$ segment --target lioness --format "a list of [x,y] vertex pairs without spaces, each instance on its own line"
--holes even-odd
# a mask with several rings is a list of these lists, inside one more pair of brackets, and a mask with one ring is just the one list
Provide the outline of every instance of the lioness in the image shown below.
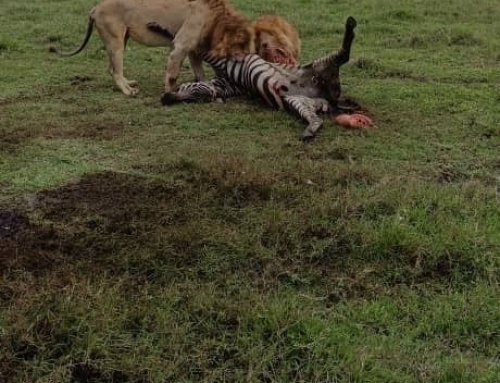
[[[224,0],[103,0],[90,11],[86,34],[82,43],[74,52],[60,53],[54,47],[50,50],[65,56],[72,56],[82,51],[90,39],[94,24],[98,31],[110,59],[109,71],[117,85],[125,95],[134,96],[138,93],[136,81],[126,79],[123,74],[123,56],[126,43],[129,38],[147,46],[173,46],[168,58],[165,76],[165,91],[173,91],[183,62],[187,55],[197,81],[204,79],[204,75],[201,62],[196,52],[210,51],[216,55],[237,56],[255,52],[255,38],[254,31],[249,20],[235,11],[233,7]],[[172,34],[171,38],[148,31],[147,22],[155,22],[166,27]]]

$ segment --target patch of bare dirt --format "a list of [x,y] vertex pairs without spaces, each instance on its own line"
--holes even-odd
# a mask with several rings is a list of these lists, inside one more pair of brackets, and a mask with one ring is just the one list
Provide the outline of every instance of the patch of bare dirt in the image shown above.
[[7,274],[16,270],[27,271],[35,274],[39,274],[51,269],[62,261],[62,256],[60,252],[61,244],[61,240],[59,236],[53,228],[49,226],[39,226],[31,223],[27,216],[13,210],[4,210],[0,212],[0,276]]
[[[185,205],[187,189],[181,185],[174,186],[139,176],[109,172],[85,175],[76,183],[38,193],[36,205],[43,218],[56,223],[64,230],[64,241],[63,250],[68,262],[77,263],[84,274],[106,271],[116,274],[134,269],[138,275],[149,273],[149,265],[154,274],[159,262],[172,264],[171,269],[175,271],[176,265],[189,262],[184,253],[197,244],[196,239],[200,235],[193,229],[190,215],[197,214]],[[182,251],[178,250],[179,241],[183,243]],[[187,203],[192,202],[188,196]]]
[[[0,382],[5,383],[18,383],[18,373],[21,369],[21,361],[17,359],[12,355],[4,352],[0,352]],[[0,342],[0,349],[5,350],[6,345]]]
[[71,369],[71,383],[111,383],[115,382],[126,383],[145,383],[149,382],[145,378],[137,377],[119,370],[105,370],[93,365],[90,363],[76,363]]
[[[39,204],[46,218],[64,222],[74,221],[79,217],[100,217],[108,222],[112,219],[121,225],[125,225],[132,220],[141,221],[158,216],[158,208],[165,204],[169,205],[173,204],[172,198],[178,197],[182,190],[165,184],[149,181],[144,177],[111,172],[85,175],[81,180],[76,183],[66,185],[59,188],[45,191],[38,194]],[[98,222],[86,221],[91,228]]]
[[0,240],[14,235],[22,229],[24,229],[29,226],[29,222],[28,218],[17,212],[12,210],[6,210],[4,211],[0,211]]
[[124,128],[124,123],[121,121],[108,120],[106,121],[82,123],[73,125],[70,128],[57,125],[51,126],[41,132],[40,136],[46,138],[96,138],[104,140],[110,140],[118,137],[122,135]]
[[4,132],[0,131],[0,150],[11,150],[15,149],[28,139],[30,138],[30,133],[24,130],[20,130],[15,132]]
[[[128,272],[130,268],[136,269],[137,274],[154,274],[159,263],[168,263],[175,272],[176,267],[197,261],[199,247],[204,245],[200,235],[193,227],[194,217],[197,213],[190,205],[192,201],[189,188],[181,185],[174,186],[138,176],[109,172],[86,175],[77,182],[54,189],[42,191],[34,197],[32,205],[41,221],[54,223],[36,224],[21,210],[0,210],[0,277],[7,277],[16,273],[38,276],[50,271],[56,279],[65,278],[65,274],[76,272],[88,275],[103,272],[121,273]],[[9,300],[9,291],[1,292]],[[122,255],[131,258],[125,261]]]

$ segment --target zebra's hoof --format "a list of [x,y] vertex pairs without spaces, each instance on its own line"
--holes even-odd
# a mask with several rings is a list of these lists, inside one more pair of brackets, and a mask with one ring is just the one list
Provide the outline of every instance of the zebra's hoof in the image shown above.
[[176,94],[173,92],[165,92],[161,98],[161,101],[162,105],[171,105],[177,102],[178,101],[177,98]]
[[346,28],[352,30],[356,28],[357,24],[357,22],[354,17],[350,16],[347,19],[346,24]]
[[307,130],[305,130],[302,135],[301,138],[302,141],[304,142],[308,142],[314,139],[315,135],[309,131]]

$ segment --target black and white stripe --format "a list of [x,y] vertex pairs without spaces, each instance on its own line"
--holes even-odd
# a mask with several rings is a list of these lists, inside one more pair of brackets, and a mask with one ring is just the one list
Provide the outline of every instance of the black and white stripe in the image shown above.
[[289,89],[290,85],[290,79],[281,72],[277,66],[264,60],[259,56],[255,54],[246,55],[241,61],[232,59],[213,57],[207,54],[203,56],[204,61],[211,65],[217,76],[228,79],[232,86],[252,95],[260,96],[270,106],[276,109],[284,109],[283,97]]

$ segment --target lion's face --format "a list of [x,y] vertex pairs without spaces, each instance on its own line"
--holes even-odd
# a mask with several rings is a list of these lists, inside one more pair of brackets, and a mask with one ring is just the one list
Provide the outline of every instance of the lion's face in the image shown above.
[[274,15],[266,15],[258,17],[253,23],[255,31],[257,53],[266,60],[272,62],[290,64],[297,64],[300,57],[300,39],[298,33],[294,27],[281,17]]
[[298,64],[297,60],[290,51],[285,48],[280,47],[280,45],[273,36],[268,36],[260,40],[259,47],[257,53],[265,60],[273,63],[292,64]]

